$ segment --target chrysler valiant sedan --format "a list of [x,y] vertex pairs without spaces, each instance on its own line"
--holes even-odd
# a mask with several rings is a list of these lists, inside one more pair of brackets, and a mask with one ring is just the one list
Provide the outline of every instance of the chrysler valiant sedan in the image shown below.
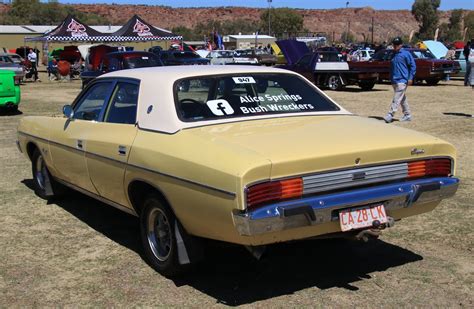
[[166,276],[176,276],[202,257],[202,239],[212,239],[246,246],[257,258],[266,244],[321,237],[354,237],[365,240],[379,235],[382,229],[393,226],[395,221],[432,210],[444,199],[455,194],[459,181],[455,176],[455,150],[451,144],[432,136],[352,114],[339,105],[299,74],[281,69],[246,66],[178,66],[133,69],[113,72],[101,76],[91,82],[70,105],[63,106],[63,115],[53,117],[35,116],[22,118],[18,131],[18,147],[31,161],[36,194],[47,199],[55,197],[69,187],[139,217],[142,242],[146,258],[155,269]]

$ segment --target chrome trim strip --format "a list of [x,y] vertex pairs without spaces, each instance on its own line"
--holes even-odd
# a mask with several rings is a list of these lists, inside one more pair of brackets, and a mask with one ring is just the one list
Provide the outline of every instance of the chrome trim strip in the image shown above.
[[[431,202],[435,202],[453,196],[457,190],[459,183],[459,179],[450,177],[438,177],[440,178],[423,179],[380,186],[324,195],[315,196],[268,205],[250,212],[245,212],[234,210],[233,214],[234,224],[239,234],[245,236],[251,236],[265,233],[276,232],[289,229],[329,223],[339,219],[333,216],[333,211],[349,208],[383,203],[389,215],[391,211],[404,208],[414,207]],[[284,217],[284,209],[298,208],[300,207],[310,207],[314,214],[314,221],[305,213]],[[421,186],[434,185],[438,186],[437,190],[418,191]],[[411,202],[416,197],[415,201]]]
[[68,187],[79,192],[89,196],[99,201],[107,204],[120,210],[135,216],[138,217],[138,215],[135,211],[134,209],[131,209],[127,207],[112,201],[108,199],[98,195],[65,181],[58,178],[55,178],[55,180]]
[[131,167],[134,167],[140,169],[163,176],[167,177],[199,186],[215,191],[228,195],[235,198],[236,197],[236,193],[217,188],[200,183],[194,181],[179,177],[164,173],[154,170],[138,165],[128,163],[127,165]]
[[64,147],[78,151],[83,152],[87,155],[90,155],[122,164],[128,167],[132,167],[143,170],[163,176],[167,177],[198,186],[211,190],[230,196],[234,198],[238,195],[234,192],[228,191],[221,189],[190,180],[176,176],[165,173],[142,166],[121,161],[115,159],[90,152],[65,145],[52,141],[47,140],[36,136],[21,132],[17,132],[20,134],[23,134],[30,137],[39,139],[49,143]]

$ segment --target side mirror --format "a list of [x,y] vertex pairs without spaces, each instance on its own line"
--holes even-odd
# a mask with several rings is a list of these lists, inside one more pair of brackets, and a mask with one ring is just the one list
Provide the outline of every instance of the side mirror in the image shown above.
[[71,119],[74,115],[74,111],[72,107],[70,106],[72,105],[64,105],[63,108],[63,113],[66,118]]

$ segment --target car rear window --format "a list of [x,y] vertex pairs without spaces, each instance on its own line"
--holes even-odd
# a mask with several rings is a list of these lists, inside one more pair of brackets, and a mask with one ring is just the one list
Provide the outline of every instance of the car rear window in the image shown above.
[[231,75],[190,78],[180,80],[175,83],[174,88],[178,117],[185,122],[212,120],[227,118],[244,117],[273,114],[293,114],[305,112],[328,112],[340,110],[337,106],[305,81],[296,75],[284,74],[241,74]]

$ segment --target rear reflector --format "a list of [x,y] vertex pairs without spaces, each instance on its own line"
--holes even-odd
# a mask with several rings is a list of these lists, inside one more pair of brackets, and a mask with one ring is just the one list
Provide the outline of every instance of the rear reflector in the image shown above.
[[408,164],[408,177],[413,178],[429,176],[449,176],[451,173],[451,159],[433,159],[431,160],[426,160],[410,162]]
[[287,199],[301,197],[303,192],[303,180],[300,178],[279,181],[268,182],[255,185],[248,188],[247,195],[247,207],[250,209],[254,208],[258,205],[272,201],[282,200]]

